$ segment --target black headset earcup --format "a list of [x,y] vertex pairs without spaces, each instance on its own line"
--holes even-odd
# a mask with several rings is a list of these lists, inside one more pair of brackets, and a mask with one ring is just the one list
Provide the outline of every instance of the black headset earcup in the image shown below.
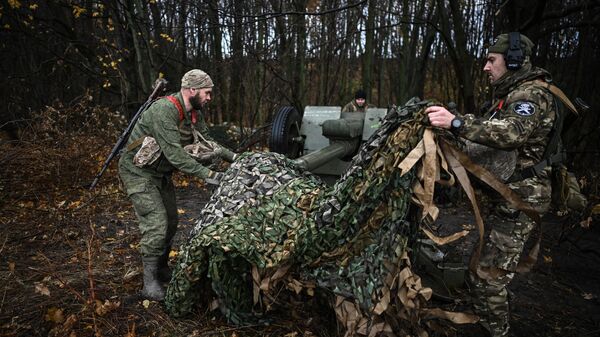
[[505,61],[507,69],[512,70],[519,70],[522,66],[524,59],[524,55],[523,51],[521,47],[520,34],[519,32],[509,32],[509,47],[506,53]]

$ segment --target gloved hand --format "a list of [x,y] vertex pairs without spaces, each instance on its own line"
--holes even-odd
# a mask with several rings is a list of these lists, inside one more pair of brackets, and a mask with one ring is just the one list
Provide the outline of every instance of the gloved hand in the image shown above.
[[213,148],[215,153],[221,158],[231,163],[235,161],[237,157],[237,154],[213,141],[208,141],[208,142],[212,148]]
[[220,172],[212,171],[211,170],[207,178],[205,178],[205,182],[212,185],[220,185],[220,184],[224,177],[224,174]]

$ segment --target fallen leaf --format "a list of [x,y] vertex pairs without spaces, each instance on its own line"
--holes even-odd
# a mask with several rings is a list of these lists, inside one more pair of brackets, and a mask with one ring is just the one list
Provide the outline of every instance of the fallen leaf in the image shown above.
[[47,321],[57,323],[62,323],[64,320],[63,310],[59,308],[53,307],[52,307],[47,310],[45,317],[46,322]]
[[150,305],[150,301],[146,299],[147,300],[143,300],[142,304],[146,309],[149,308]]
[[543,255],[544,262],[547,263],[551,263],[553,261],[551,256],[549,256]]
[[123,277],[124,282],[125,281],[129,281],[141,274],[140,270],[135,268],[128,270]]
[[185,210],[178,208],[177,211],[178,214],[184,214],[187,212]]
[[591,300],[597,297],[594,294],[590,293],[584,293],[583,292],[582,297],[587,300]]
[[589,229],[590,225],[592,221],[592,217],[590,216],[580,222],[580,226],[585,229]]
[[14,272],[15,268],[15,262],[8,262],[8,266],[9,270],[11,273]]
[[38,282],[36,282],[35,284],[34,282],[35,288],[35,292],[49,297],[50,295],[50,291],[47,286],[42,283]]
[[106,300],[103,304],[100,300],[96,300],[96,306],[95,311],[98,315],[103,316],[107,314],[107,313],[116,309],[120,306],[120,302],[112,302],[108,300]]
[[178,256],[178,251],[174,250],[170,250],[169,254],[169,258],[173,258]]

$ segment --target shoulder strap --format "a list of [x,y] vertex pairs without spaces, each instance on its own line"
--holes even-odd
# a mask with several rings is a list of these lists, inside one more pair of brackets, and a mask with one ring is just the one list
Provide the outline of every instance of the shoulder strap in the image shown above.
[[558,87],[552,84],[547,82],[540,79],[536,79],[527,83],[534,83],[543,87],[547,89],[564,104],[574,113],[577,115],[579,115],[578,111],[574,105],[562,90]]
[[[178,99],[174,96],[170,95],[171,96],[165,96],[170,102],[174,104],[177,109],[179,113],[179,121],[183,121],[185,117],[184,115],[184,111],[182,106]],[[192,109],[191,114],[192,124],[196,124],[197,118],[197,114],[196,110]]]

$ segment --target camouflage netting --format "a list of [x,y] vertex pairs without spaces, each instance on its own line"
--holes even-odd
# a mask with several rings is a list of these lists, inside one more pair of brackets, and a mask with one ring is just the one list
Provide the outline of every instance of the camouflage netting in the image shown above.
[[292,161],[274,153],[245,153],[226,171],[224,182],[215,192],[204,210],[187,243],[181,248],[172,281],[169,285],[165,302],[169,313],[176,316],[188,315],[203,295],[201,283],[209,281],[224,315],[232,322],[238,324],[255,322],[271,308],[285,302],[286,294],[312,296],[319,291],[326,293],[339,321],[349,335],[385,332],[401,335],[420,332],[421,307],[431,294],[430,290],[421,286],[419,277],[412,273],[407,252],[416,235],[419,221],[409,221],[411,195],[416,173],[411,171],[403,176],[397,166],[421,139],[425,128],[423,124],[425,102],[414,102],[399,109],[391,109],[377,132],[362,146],[358,155],[354,157],[349,171],[330,189],[315,176],[296,167]]

